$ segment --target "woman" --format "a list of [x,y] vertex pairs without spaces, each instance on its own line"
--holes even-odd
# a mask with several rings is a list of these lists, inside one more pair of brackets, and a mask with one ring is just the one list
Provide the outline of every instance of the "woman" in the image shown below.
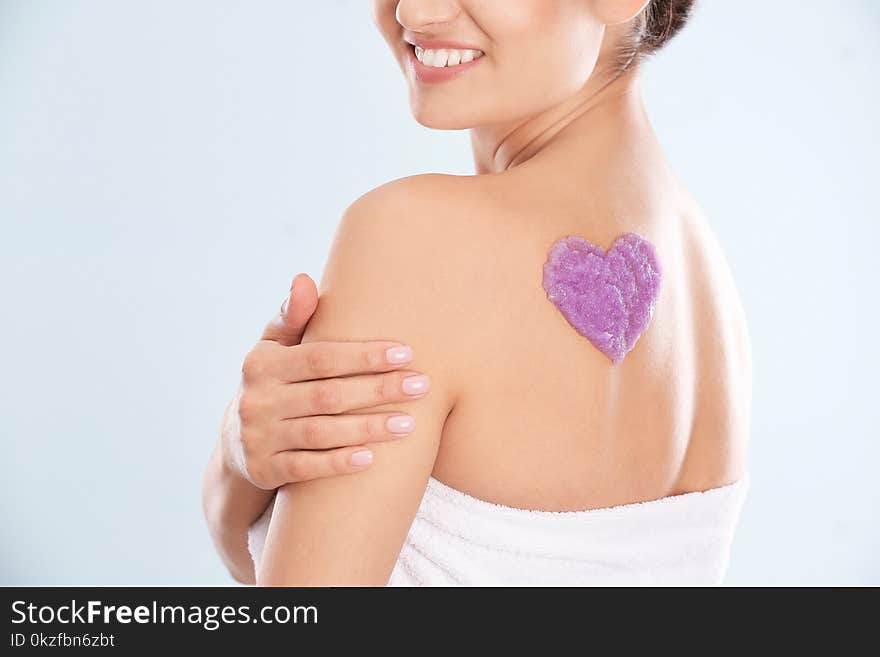
[[[726,570],[729,547],[747,486],[746,463],[751,391],[750,345],[742,306],[722,252],[698,208],[672,173],[646,116],[638,86],[639,62],[682,28],[692,4],[689,0],[373,0],[375,19],[407,78],[414,117],[429,128],[471,130],[476,176],[424,175],[394,181],[356,200],[341,221],[323,276],[320,307],[307,279],[299,278],[293,297],[300,319],[274,325],[245,362],[243,392],[206,477],[205,504],[213,534],[230,568],[240,579],[270,585],[718,583]],[[256,570],[247,562],[246,529],[268,503],[276,485],[278,494],[249,534]],[[381,360],[388,347],[398,362]]]

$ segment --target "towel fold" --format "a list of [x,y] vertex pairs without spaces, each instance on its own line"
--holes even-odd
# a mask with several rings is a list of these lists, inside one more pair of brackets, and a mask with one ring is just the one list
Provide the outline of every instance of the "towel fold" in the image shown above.
[[[472,497],[431,477],[420,505],[389,580],[389,586],[437,586],[520,585],[524,586],[659,585],[717,585],[722,581],[728,565],[730,548],[749,483],[747,475],[737,482],[714,489],[613,507],[573,512],[532,511],[499,505]],[[248,545],[255,564],[259,565],[271,513],[271,506],[249,530]]]

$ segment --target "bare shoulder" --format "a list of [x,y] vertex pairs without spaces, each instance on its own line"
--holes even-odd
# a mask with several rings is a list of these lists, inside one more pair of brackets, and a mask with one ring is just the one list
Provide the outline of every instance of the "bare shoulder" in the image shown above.
[[420,174],[391,181],[366,193],[351,204],[345,214],[341,230],[363,229],[379,233],[386,231],[400,232],[402,238],[411,239],[418,237],[441,236],[444,231],[453,228],[455,219],[464,211],[480,200],[480,190],[483,186],[479,176],[462,176],[442,174]]
[[385,250],[392,249],[399,253],[398,258],[418,260],[423,275],[430,276],[427,265],[432,262],[442,262],[443,279],[452,284],[457,271],[466,277],[485,254],[486,241],[499,244],[499,230],[503,233],[503,243],[508,246],[514,227],[513,216],[521,213],[513,182],[509,176],[429,174],[422,174],[394,180],[363,195],[348,207],[337,234],[339,240],[353,235],[371,242],[382,241]]
[[320,304],[310,323],[325,340],[395,340],[411,345],[416,355],[415,368],[430,368],[433,388],[442,387],[454,397],[454,378],[459,351],[457,336],[463,333],[461,304],[466,275],[456,263],[462,256],[460,245],[462,235],[461,208],[466,206],[469,195],[463,191],[467,184],[467,176],[421,175],[392,181],[361,196],[348,207],[338,226],[319,286]]
[[[425,174],[394,180],[368,192],[353,202],[345,212],[336,232],[334,250],[356,240],[362,258],[382,267],[403,267],[414,260],[426,265],[425,257],[442,257],[437,248],[438,242],[455,233],[455,220],[461,213],[454,210],[463,208],[467,202],[468,177],[436,174]],[[423,276],[431,272],[425,268],[417,274]]]
[[393,180],[365,194],[351,204],[339,224],[323,279],[321,293],[332,293],[338,273],[355,274],[371,281],[376,287],[372,295],[388,296],[388,304],[393,305],[394,294],[398,302],[393,312],[405,313],[413,321],[430,319],[434,330],[453,329],[457,308],[464,299],[463,290],[471,276],[478,243],[482,238],[481,224],[489,214],[479,177],[427,174]]

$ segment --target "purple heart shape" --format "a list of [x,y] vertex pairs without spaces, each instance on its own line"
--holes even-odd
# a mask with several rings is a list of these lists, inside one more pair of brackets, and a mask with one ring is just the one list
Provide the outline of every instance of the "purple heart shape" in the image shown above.
[[646,329],[653,315],[654,305],[659,291],[662,273],[654,247],[650,242],[634,233],[627,233],[618,238],[606,254],[601,248],[582,238],[573,236],[560,239],[551,247],[543,271],[543,286],[550,301],[556,306],[571,325],[616,364],[622,361]]

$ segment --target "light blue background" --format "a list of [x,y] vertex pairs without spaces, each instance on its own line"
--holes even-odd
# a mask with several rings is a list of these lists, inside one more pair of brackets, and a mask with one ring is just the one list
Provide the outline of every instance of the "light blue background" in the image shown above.
[[[200,508],[200,480],[225,404],[236,386],[240,360],[281,301],[294,274],[304,270],[318,280],[340,211],[359,194],[392,178],[419,172],[471,173],[467,133],[429,132],[410,119],[402,78],[371,23],[366,0],[233,2],[229,1],[0,0],[0,276],[2,377],[0,381],[0,584],[168,584],[229,582],[205,531]],[[875,2],[703,0],[691,25],[644,72],[651,116],[681,177],[702,203],[729,257],[748,312],[754,348],[755,376],[751,468],[753,485],[733,551],[728,583],[880,583],[878,340],[878,133],[880,5]]]

